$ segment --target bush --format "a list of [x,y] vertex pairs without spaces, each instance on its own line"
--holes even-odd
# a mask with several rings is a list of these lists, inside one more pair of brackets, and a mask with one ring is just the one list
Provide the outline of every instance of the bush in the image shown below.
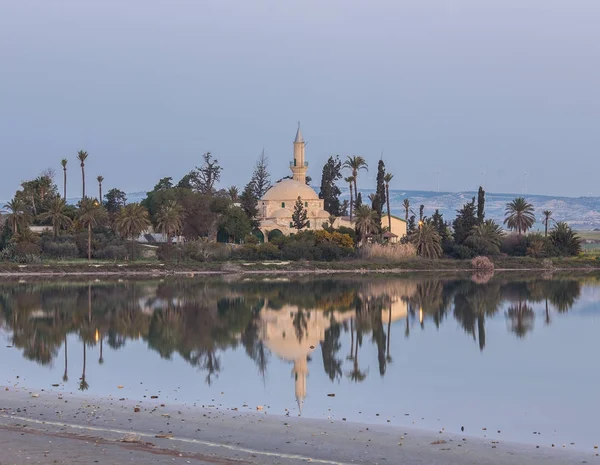
[[15,255],[23,257],[26,256],[32,256],[34,255],[39,257],[40,253],[40,248],[37,244],[30,242],[23,242],[15,244]]
[[50,258],[59,259],[68,259],[75,258],[79,256],[79,250],[77,246],[74,242],[64,242],[46,241],[42,241],[42,255]]
[[500,249],[502,252],[512,256],[526,256],[529,242],[526,236],[514,234],[509,234],[503,238]]
[[449,255],[453,258],[460,259],[464,260],[474,258],[476,252],[472,249],[464,245],[452,245],[449,249]]
[[492,261],[488,257],[484,256],[477,256],[471,260],[471,265],[473,269],[483,271],[494,271],[494,265]]
[[288,260],[319,260],[322,252],[314,245],[307,241],[291,241],[285,244],[284,244],[281,250],[282,258]]
[[353,243],[356,243],[356,233],[355,229],[346,227],[342,226],[333,231],[341,234],[345,234],[349,236],[352,239]]
[[554,267],[554,265],[551,259],[547,258],[543,260],[542,261],[542,267],[545,269],[553,269]]
[[242,246],[236,247],[232,250],[231,259],[249,260],[255,260],[257,257],[257,246],[252,244],[243,244]]
[[260,242],[259,238],[253,234],[249,234],[249,235],[245,237],[244,242],[245,243],[247,244],[258,245]]
[[210,242],[202,239],[187,243],[183,246],[183,258],[200,262],[224,261],[230,258],[231,254],[231,248],[225,244]]
[[408,259],[416,256],[416,249],[414,245],[409,243],[405,244],[399,243],[394,244],[367,244],[361,247],[358,252],[360,257],[366,259],[384,259],[392,261],[399,261]]
[[14,244],[10,244],[0,251],[0,261],[7,261],[15,263],[26,264],[37,264],[42,262],[41,258],[39,254],[23,253],[19,253],[19,247]]
[[256,246],[256,253],[258,258],[262,260],[270,260],[279,259],[281,256],[281,252],[277,246],[273,244],[269,243],[264,243]]
[[115,260],[125,260],[128,255],[128,251],[125,245],[108,245],[98,253],[99,258]]

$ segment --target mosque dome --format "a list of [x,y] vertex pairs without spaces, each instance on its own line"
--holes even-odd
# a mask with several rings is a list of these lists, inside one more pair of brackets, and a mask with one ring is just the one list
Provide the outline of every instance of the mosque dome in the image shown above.
[[285,179],[277,183],[266,192],[262,199],[265,201],[295,201],[299,196],[304,201],[315,200],[319,200],[317,193],[309,186],[304,183],[291,179]]

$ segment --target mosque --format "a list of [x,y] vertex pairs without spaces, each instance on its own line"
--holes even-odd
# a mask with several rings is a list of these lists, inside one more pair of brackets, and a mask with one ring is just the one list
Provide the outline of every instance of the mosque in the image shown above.
[[[331,225],[330,215],[324,208],[324,202],[311,186],[306,184],[306,177],[309,165],[305,158],[305,144],[299,124],[293,146],[293,159],[290,163],[292,177],[281,180],[271,187],[258,202],[260,228],[259,229],[260,239],[268,242],[270,238],[297,232],[293,224],[292,217],[296,201],[300,198],[308,215],[308,224],[306,229],[311,230],[323,229],[325,224],[338,228],[343,227],[354,228],[354,223],[350,221],[349,217],[336,217]],[[391,231],[386,232],[388,239],[393,242],[406,235],[406,221],[391,215]]]
[[[305,144],[299,125],[294,142],[293,159],[290,163],[290,168],[292,172],[292,178],[287,178],[277,183],[268,190],[258,204],[259,212],[260,230],[265,240],[281,234],[286,235],[296,232],[292,221],[292,217],[296,201],[299,197],[306,208],[308,216],[308,230],[322,230],[325,223],[329,224],[330,214],[324,210],[324,202],[312,188],[305,183],[309,164],[305,159]],[[334,223],[335,227],[345,226],[353,229],[353,224],[346,217],[338,217]]]

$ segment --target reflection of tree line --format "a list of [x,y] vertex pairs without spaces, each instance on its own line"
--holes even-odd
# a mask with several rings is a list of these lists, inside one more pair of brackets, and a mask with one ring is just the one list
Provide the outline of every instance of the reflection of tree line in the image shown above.
[[[391,350],[393,331],[391,306],[393,302],[403,301],[407,310],[404,335],[410,337],[411,322],[418,322],[423,327],[428,319],[438,328],[450,312],[468,334],[478,341],[481,351],[485,346],[485,319],[496,314],[508,303],[505,314],[511,331],[521,338],[533,329],[534,318],[532,303],[544,303],[545,323],[550,324],[550,311],[567,312],[580,296],[580,282],[575,279],[530,279],[513,281],[508,278],[495,277],[481,284],[468,279],[409,280],[404,279],[352,280],[307,279],[289,282],[273,281],[223,281],[169,280],[162,282],[130,282],[91,284],[85,283],[0,285],[0,327],[8,329],[13,346],[23,350],[24,357],[44,365],[52,362],[64,344],[64,381],[68,381],[68,359],[67,334],[77,334],[80,341],[83,361],[80,389],[87,389],[86,369],[89,349],[97,349],[99,363],[103,363],[103,344],[115,349],[122,348],[128,340],[143,340],[163,358],[169,359],[176,354],[205,373],[208,384],[222,369],[219,353],[242,345],[262,376],[266,372],[270,355],[259,335],[261,310],[267,301],[269,308],[277,310],[285,305],[296,305],[299,310],[294,316],[295,337],[301,341],[307,326],[307,312],[319,309],[326,312],[351,311],[355,316],[340,323],[332,317],[320,348],[325,372],[332,381],[344,377],[344,358],[352,365],[345,375],[352,381],[362,381],[369,373],[361,367],[360,350],[368,336],[377,347],[378,371],[382,377],[392,360]],[[347,355],[340,354],[342,335],[349,333],[350,349]]]

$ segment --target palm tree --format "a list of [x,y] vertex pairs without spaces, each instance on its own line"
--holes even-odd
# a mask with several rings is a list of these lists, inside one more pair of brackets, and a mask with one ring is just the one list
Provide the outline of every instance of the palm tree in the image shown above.
[[386,190],[386,197],[388,221],[388,229],[391,233],[391,213],[390,206],[389,185],[390,183],[393,178],[393,174],[388,172],[384,175],[385,188]]
[[511,230],[515,230],[519,236],[532,227],[535,222],[534,207],[521,196],[506,204],[504,225],[505,223]]
[[78,215],[80,223],[85,227],[87,227],[88,233],[88,262],[91,258],[92,228],[98,225],[106,216],[106,210],[101,206],[97,200],[85,197],[79,203],[79,208]]
[[350,200],[350,209],[349,214],[350,218],[350,222],[352,222],[354,205],[353,192],[353,185],[355,178],[351,176],[344,178],[345,179],[343,180],[349,184]]
[[408,221],[409,214],[410,208],[410,202],[408,198],[405,198],[403,201],[403,207],[405,210],[405,221],[409,222]]
[[442,255],[441,239],[439,234],[431,222],[425,221],[420,226],[417,233],[413,235],[413,242],[417,250],[417,254],[426,258],[438,258]]
[[104,177],[100,175],[96,177],[99,187],[99,201],[102,205],[103,202],[102,198],[102,184],[104,180]]
[[495,255],[499,253],[502,240],[504,234],[500,226],[493,220],[485,220],[484,222],[474,226],[471,231],[465,242],[467,246],[471,247],[481,254],[490,255]]
[[4,205],[3,208],[8,212],[7,216],[7,220],[11,229],[12,233],[15,234],[19,232],[19,228],[27,228],[31,221],[31,215],[27,212],[26,206],[24,202],[15,198]]
[[157,230],[166,236],[169,245],[173,236],[175,237],[182,227],[182,220],[183,208],[175,201],[172,200],[161,206],[156,217],[157,225]]
[[348,156],[346,161],[343,163],[343,167],[347,168],[351,170],[352,177],[354,178],[354,197],[356,198],[358,197],[357,186],[357,181],[358,175],[360,170],[365,169],[363,170],[368,171],[368,165],[365,159],[361,156]]
[[237,187],[238,186],[230,186],[227,191],[228,194],[232,202],[236,203],[238,201],[239,195],[239,191]]
[[356,211],[356,216],[355,227],[360,239],[360,241],[364,243],[370,234],[374,234],[377,230],[377,223],[378,219],[377,212],[367,205],[360,205]]
[[118,230],[122,236],[131,238],[132,246],[132,260],[135,260],[135,240],[140,234],[148,229],[151,225],[149,217],[148,210],[139,203],[131,203],[122,208],[119,212],[116,221],[116,225]]
[[548,225],[550,220],[553,220],[552,215],[553,212],[549,210],[545,210],[541,212],[543,213],[541,214],[545,217],[544,218],[543,222],[545,226],[545,232],[544,236],[547,237],[548,233]]
[[63,197],[66,201],[67,189],[67,166],[68,160],[64,157],[61,161],[61,165],[63,169]]
[[85,189],[85,160],[87,159],[88,155],[89,154],[85,151],[82,150],[78,151],[77,158],[80,162],[81,169],[82,173],[82,199],[86,198]]
[[55,239],[58,235],[60,227],[67,226],[72,224],[72,219],[66,215],[66,201],[57,196],[56,198],[52,200],[47,211],[39,215],[38,218],[43,221],[51,220]]
[[550,232],[549,237],[551,243],[554,247],[558,255],[563,256],[571,256],[578,255],[581,251],[581,239],[566,222],[558,222]]

